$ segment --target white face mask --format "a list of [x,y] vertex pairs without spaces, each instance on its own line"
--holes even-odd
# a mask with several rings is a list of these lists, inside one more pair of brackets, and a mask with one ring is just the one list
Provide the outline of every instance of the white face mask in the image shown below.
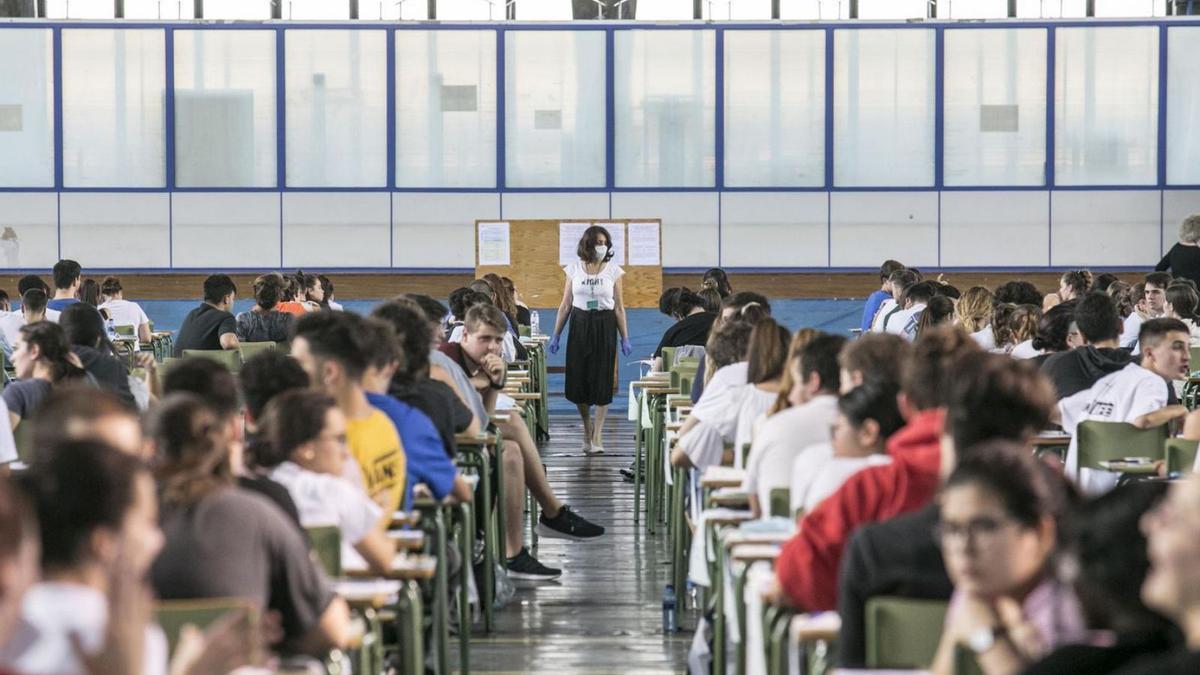
[[607,254],[608,250],[608,247],[603,245],[598,245],[594,247],[596,256],[596,260],[603,260]]

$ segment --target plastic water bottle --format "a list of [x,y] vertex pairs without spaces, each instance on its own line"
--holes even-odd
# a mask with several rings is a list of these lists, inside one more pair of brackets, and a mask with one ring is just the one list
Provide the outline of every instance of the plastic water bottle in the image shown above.
[[540,319],[538,311],[535,310],[531,312],[530,318],[531,330],[531,335],[540,335]]
[[662,605],[663,617],[663,630],[664,634],[670,634],[678,631],[677,614],[677,601],[673,585],[666,585],[664,592]]

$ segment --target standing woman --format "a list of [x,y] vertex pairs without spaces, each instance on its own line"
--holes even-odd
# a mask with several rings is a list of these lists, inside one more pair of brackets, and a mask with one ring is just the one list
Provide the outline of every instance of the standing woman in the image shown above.
[[[603,453],[603,424],[613,393],[617,338],[619,333],[622,355],[632,354],[627,328],[621,281],[624,272],[618,265],[609,263],[613,255],[611,234],[602,226],[591,226],[584,233],[577,247],[578,260],[563,268],[567,278],[549,349],[552,355],[558,352],[561,333],[569,314],[570,322],[566,360],[565,397],[577,406],[584,426],[585,437],[582,448],[585,454]],[[591,406],[595,406],[594,422],[591,413]]]

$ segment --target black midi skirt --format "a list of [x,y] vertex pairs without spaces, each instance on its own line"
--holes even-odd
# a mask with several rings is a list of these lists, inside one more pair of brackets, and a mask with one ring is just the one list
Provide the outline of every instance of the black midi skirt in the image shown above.
[[614,372],[617,344],[617,328],[614,310],[589,311],[573,308],[570,315],[566,357],[566,373],[565,396],[571,403],[587,405],[609,405],[613,397]]

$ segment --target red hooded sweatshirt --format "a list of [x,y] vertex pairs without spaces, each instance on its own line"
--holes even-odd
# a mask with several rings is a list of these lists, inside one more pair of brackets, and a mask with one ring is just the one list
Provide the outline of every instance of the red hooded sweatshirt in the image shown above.
[[890,438],[887,447],[892,463],[868,468],[854,474],[834,493],[801,519],[798,532],[784,547],[776,563],[778,579],[787,595],[796,605],[807,611],[835,610],[837,605],[838,573],[845,545],[853,532],[862,525],[892,518],[922,507],[933,498],[939,485],[940,447],[944,416],[941,410],[921,411]]

